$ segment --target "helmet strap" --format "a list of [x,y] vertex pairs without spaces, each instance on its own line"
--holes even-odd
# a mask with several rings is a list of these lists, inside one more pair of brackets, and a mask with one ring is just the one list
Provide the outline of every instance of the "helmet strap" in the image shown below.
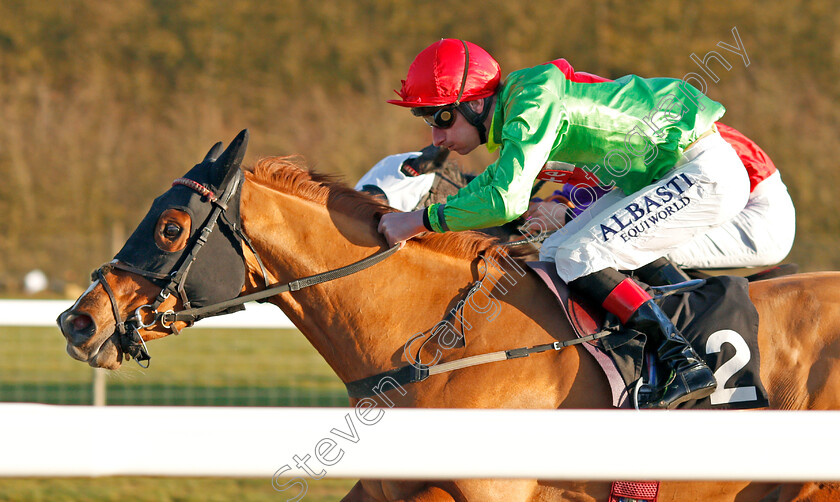
[[484,144],[487,140],[486,129],[484,122],[489,112],[489,103],[487,98],[484,99],[484,107],[480,114],[476,114],[468,102],[461,103],[469,71],[469,49],[465,40],[461,40],[464,47],[465,57],[464,73],[462,77],[461,85],[457,99],[453,104],[467,120],[472,125],[478,130],[480,144]]
[[467,121],[477,129],[481,145],[487,143],[487,130],[485,124],[486,119],[490,112],[494,95],[492,95],[483,99],[483,108],[480,113],[476,113],[468,102],[461,103],[457,105],[457,108]]
[[461,100],[463,96],[468,75],[469,75],[469,65],[470,61],[469,54],[469,49],[465,40],[461,40],[464,48],[465,53],[465,57],[464,72],[462,78],[460,89],[454,105],[457,106],[461,104]]

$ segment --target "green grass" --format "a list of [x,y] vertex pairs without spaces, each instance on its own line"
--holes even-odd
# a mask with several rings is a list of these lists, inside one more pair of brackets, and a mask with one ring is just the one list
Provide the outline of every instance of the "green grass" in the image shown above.
[[[346,406],[348,402],[343,385],[317,352],[297,330],[196,330],[148,343],[153,362],[148,370],[128,360],[117,372],[105,372],[108,404],[132,405],[295,406]],[[93,369],[83,363],[71,359],[64,351],[64,341],[56,328],[32,328],[0,327],[0,401],[20,401],[59,404],[91,404]]]
[[[270,479],[187,478],[137,477],[107,477],[103,478],[44,478],[6,479],[0,478],[0,501],[55,502],[121,502],[125,501],[140,502],[230,502],[286,501],[298,492],[276,492],[272,487]],[[351,480],[308,480],[308,489],[303,502],[332,502],[340,500],[356,482]]]

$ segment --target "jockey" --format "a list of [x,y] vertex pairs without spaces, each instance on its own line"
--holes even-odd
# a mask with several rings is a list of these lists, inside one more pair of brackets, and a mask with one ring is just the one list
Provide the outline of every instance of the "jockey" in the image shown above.
[[[716,126],[722,138],[733,147],[746,169],[750,182],[750,197],[745,207],[734,218],[699,235],[672,252],[665,258],[661,258],[637,270],[635,275],[651,285],[671,284],[689,279],[679,268],[711,269],[768,266],[780,262],[791,250],[795,234],[795,207],[775,165],[766,153],[754,142],[735,129],[718,122]],[[554,202],[573,199],[576,192],[585,192],[572,205],[576,206],[571,211],[563,209],[569,216],[557,215],[558,211],[542,204],[533,205],[525,217],[538,217],[548,214],[540,223],[547,228],[553,223],[575,217],[604,193],[601,187],[583,187],[567,184],[559,194],[555,192]],[[567,61],[561,59],[553,62],[571,81],[610,82],[611,80],[595,75],[575,71]]]
[[500,225],[527,211],[532,183],[549,160],[578,165],[580,177],[613,188],[586,211],[549,237],[542,246],[541,259],[554,259],[559,276],[575,290],[602,305],[628,327],[647,334],[657,346],[657,357],[672,373],[663,386],[639,407],[672,408],[687,400],[705,398],[716,389],[715,376],[644,289],[618,270],[634,270],[666,255],[698,235],[729,220],[745,207],[749,196],[749,177],[735,151],[719,134],[715,125],[726,109],[680,79],[645,79],[632,75],[610,82],[568,78],[557,64],[550,63],[513,72],[502,85],[499,65],[487,52],[470,42],[444,38],[425,49],[415,58],[393,104],[408,107],[431,126],[433,143],[465,155],[486,142],[490,151],[499,151],[499,159],[445,203],[406,213],[389,213],[382,216],[379,228],[391,246],[426,231],[458,231]]
[[[660,258],[634,271],[633,275],[649,285],[657,286],[682,282],[690,279],[681,269],[745,268],[776,265],[786,257],[793,245],[795,234],[795,207],[775,165],[766,153],[754,142],[735,129],[719,122],[715,123],[721,135],[735,150],[747,170],[750,181],[750,196],[745,208],[729,221],[702,234],[682,245],[666,257]],[[420,152],[407,152],[388,156],[382,159],[357,182],[355,189],[383,197],[393,207],[405,212],[421,208],[446,197],[430,197],[430,187],[437,172],[426,172],[435,156],[444,157],[448,151],[431,145]],[[531,208],[523,215],[530,220],[527,226],[534,227],[533,219],[540,219],[538,226],[541,230],[556,230],[566,221],[574,218],[608,191],[599,187],[578,187],[570,182],[545,199],[533,198]],[[449,174],[451,189],[457,188],[451,180],[467,182],[470,176]],[[446,164],[450,171],[460,169],[456,162]]]

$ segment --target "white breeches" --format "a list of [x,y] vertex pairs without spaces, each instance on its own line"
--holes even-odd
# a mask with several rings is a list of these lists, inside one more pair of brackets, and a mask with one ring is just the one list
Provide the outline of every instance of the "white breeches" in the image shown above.
[[705,269],[768,266],[776,264],[783,260],[791,250],[795,234],[795,208],[786,187],[777,171],[756,186],[745,208],[732,219],[696,237],[667,256],[683,268],[700,268]]
[[634,270],[656,259],[681,250],[696,238],[726,224],[744,210],[749,198],[749,179],[745,168],[733,149],[717,132],[700,140],[685,152],[674,168],[659,181],[627,196],[621,189],[615,189],[603,196],[579,216],[549,237],[541,246],[540,260],[556,261],[558,275],[566,282],[608,268]]

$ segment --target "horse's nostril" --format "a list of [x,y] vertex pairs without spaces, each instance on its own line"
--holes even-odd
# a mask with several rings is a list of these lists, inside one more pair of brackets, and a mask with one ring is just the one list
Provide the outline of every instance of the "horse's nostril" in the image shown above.
[[92,322],[90,316],[82,314],[83,315],[79,315],[72,320],[72,327],[74,331],[78,332],[83,331],[87,329],[91,326]]
[[64,312],[58,319],[61,330],[71,343],[79,343],[94,334],[95,326],[93,319],[88,314],[77,312]]

